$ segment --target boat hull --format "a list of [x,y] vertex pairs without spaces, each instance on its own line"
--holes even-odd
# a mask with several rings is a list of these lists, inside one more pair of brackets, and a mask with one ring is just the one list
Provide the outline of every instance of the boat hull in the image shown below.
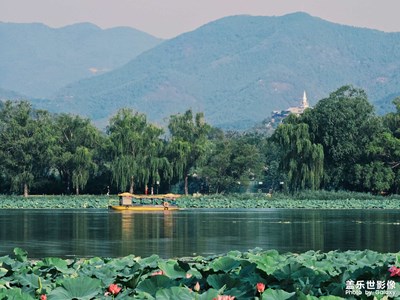
[[167,211],[179,210],[179,208],[178,207],[168,206],[166,207],[162,205],[140,205],[134,206],[136,205],[131,206],[119,205],[112,205],[114,206],[109,206],[109,208],[114,210],[121,211],[127,211],[125,210],[132,211],[162,211],[169,210]]

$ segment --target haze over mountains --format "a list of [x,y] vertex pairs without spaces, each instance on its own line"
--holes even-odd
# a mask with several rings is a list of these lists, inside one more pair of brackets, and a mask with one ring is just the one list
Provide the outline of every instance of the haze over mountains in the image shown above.
[[[389,33],[335,24],[303,13],[297,13],[279,17],[234,16],[221,19],[203,26],[193,31],[160,43],[136,56],[126,64],[109,72],[86,79],[81,79],[73,83],[72,75],[65,80],[71,83],[59,90],[46,100],[34,100],[37,106],[57,112],[70,112],[86,115],[104,126],[109,117],[121,107],[130,107],[147,114],[150,121],[163,123],[168,116],[191,108],[196,111],[203,111],[208,122],[218,127],[243,129],[268,117],[272,111],[299,104],[305,89],[312,105],[342,85],[351,84],[364,89],[380,113],[391,108],[391,100],[400,94],[400,33]],[[48,95],[49,91],[41,92],[40,88],[23,89],[11,84],[10,75],[1,71],[0,88],[36,96]],[[113,51],[105,51],[104,61],[117,59]],[[22,63],[18,61],[17,55],[27,56],[22,51],[14,57],[19,64],[16,69],[21,68]],[[85,64],[86,71],[94,63]],[[43,71],[36,75],[46,77]],[[50,55],[57,56],[59,49]],[[52,77],[48,76],[46,80],[50,83]],[[0,63],[4,59],[0,52]],[[1,45],[3,38],[1,33],[0,38]],[[99,69],[105,68],[98,64]]]
[[59,89],[65,85],[77,80],[94,76],[114,69],[123,65],[139,54],[159,44],[162,40],[132,28],[122,27],[104,30],[90,23],[82,23],[59,28],[52,28],[38,23],[26,24],[4,23],[0,22],[0,88],[4,88],[0,95],[5,96],[5,90],[12,91],[32,97],[51,97]]

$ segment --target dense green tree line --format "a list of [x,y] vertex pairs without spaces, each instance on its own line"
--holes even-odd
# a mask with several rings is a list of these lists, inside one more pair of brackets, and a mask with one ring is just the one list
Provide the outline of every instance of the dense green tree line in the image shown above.
[[[191,110],[170,117],[167,131],[148,122],[145,115],[126,108],[120,110],[111,119],[105,132],[100,131],[88,119],[78,116],[66,114],[51,114],[45,111],[33,109],[30,103],[24,101],[18,102],[6,101],[0,111],[0,171],[1,176],[0,193],[24,193],[25,197],[30,193],[41,194],[55,193],[59,194],[100,193],[127,191],[138,193],[156,193],[173,189],[177,192],[197,192],[203,179],[195,174],[204,174],[201,169],[211,152],[211,133],[214,129],[206,123],[202,113],[193,114]],[[190,181],[194,182],[189,190]],[[184,186],[180,189],[180,181]]]
[[167,128],[162,128],[148,122],[146,116],[131,109],[123,108],[113,116],[104,132],[95,127],[89,119],[69,114],[51,114],[46,111],[34,109],[28,102],[5,101],[0,108],[0,193],[69,194],[89,193],[100,194],[128,191],[138,193],[154,193],[170,191],[185,193],[213,193],[280,190],[295,192],[301,190],[347,190],[377,193],[384,192],[399,193],[400,174],[400,98],[393,100],[397,110],[384,116],[377,116],[364,91],[350,86],[344,86],[318,102],[314,108],[308,109],[300,116],[289,115],[271,136],[259,130],[243,132],[224,132],[207,124],[202,113],[193,113],[190,109],[183,114],[171,115]]
[[279,158],[280,170],[286,175],[289,190],[293,191],[306,188],[311,189],[347,190],[377,193],[382,192],[399,193],[398,185],[400,176],[399,167],[400,142],[399,137],[400,99],[393,100],[398,110],[381,117],[376,116],[372,106],[369,102],[364,91],[350,86],[345,86],[330,94],[328,98],[320,100],[314,108],[306,110],[304,114],[298,117],[292,116],[286,119],[273,134],[272,139],[278,146],[282,154]]

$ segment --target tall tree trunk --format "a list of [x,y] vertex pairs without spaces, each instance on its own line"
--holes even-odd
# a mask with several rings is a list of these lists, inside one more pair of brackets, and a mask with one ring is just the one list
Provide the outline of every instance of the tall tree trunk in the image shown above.
[[28,189],[28,184],[26,183],[24,183],[23,194],[24,192],[24,197],[28,197],[28,192],[29,194]]
[[134,177],[132,176],[131,175],[130,186],[129,192],[132,194],[134,193]]
[[185,176],[184,185],[184,189],[185,195],[188,195],[188,175]]
[[66,186],[67,191],[66,192],[68,196],[70,193],[70,178],[69,171],[66,176],[67,188]]
[[76,190],[76,195],[79,195],[79,187],[77,185]]

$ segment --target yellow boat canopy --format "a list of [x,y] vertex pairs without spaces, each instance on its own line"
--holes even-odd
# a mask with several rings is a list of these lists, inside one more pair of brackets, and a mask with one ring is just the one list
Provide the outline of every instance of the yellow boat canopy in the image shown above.
[[123,197],[134,197],[134,195],[128,192],[126,192],[118,194],[118,196]]
[[168,193],[169,194],[165,194],[147,195],[132,195],[133,198],[140,199],[175,199],[181,197],[181,195],[180,194],[176,194]]
[[176,194],[170,193],[164,194],[148,195],[144,195],[132,194],[128,192],[126,192],[118,194],[119,197],[131,197],[137,199],[175,199],[181,197],[181,195],[180,194]]

